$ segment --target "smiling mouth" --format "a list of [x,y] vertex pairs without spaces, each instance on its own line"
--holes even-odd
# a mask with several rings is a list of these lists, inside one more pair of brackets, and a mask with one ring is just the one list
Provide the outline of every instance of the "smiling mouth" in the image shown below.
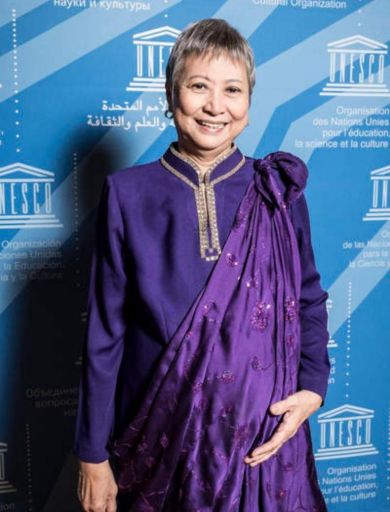
[[211,130],[217,131],[223,128],[228,123],[222,122],[217,123],[204,121],[200,120],[195,121],[201,126],[205,127]]

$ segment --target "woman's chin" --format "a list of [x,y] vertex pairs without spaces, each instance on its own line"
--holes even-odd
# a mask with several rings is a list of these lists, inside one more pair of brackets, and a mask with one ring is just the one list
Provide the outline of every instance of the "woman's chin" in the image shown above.
[[191,140],[187,146],[187,149],[191,150],[191,147],[195,151],[211,151],[216,153],[221,152],[230,147],[233,141],[229,139],[223,138],[224,139],[219,138],[213,134],[214,135],[208,136],[197,137]]

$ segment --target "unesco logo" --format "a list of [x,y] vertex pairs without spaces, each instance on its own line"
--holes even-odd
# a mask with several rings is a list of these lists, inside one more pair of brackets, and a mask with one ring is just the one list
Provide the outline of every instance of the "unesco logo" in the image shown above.
[[2,494],[16,492],[16,489],[11,485],[9,481],[6,480],[5,463],[5,455],[8,449],[8,445],[5,443],[0,442],[0,494]]
[[136,48],[137,66],[136,71],[136,75],[125,90],[129,91],[138,91],[161,92],[165,92],[165,68],[172,48],[177,38],[181,31],[168,26],[157,28],[133,35],[133,43]]
[[328,51],[330,59],[329,66],[329,81],[320,93],[323,96],[362,96],[385,97],[390,96],[390,92],[385,83],[384,75],[385,65],[385,59],[388,52],[387,45],[360,35],[357,35],[333,42],[328,44]]
[[372,186],[372,206],[364,217],[363,221],[386,221],[390,220],[390,203],[389,199],[390,185],[390,165],[371,171],[370,175]]
[[346,404],[319,415],[318,420],[320,427],[320,446],[315,455],[316,459],[320,460],[337,459],[378,454],[377,450],[373,445],[371,441],[372,433],[372,424],[374,417],[374,411],[370,409],[355,406]]
[[41,228],[64,227],[53,213],[52,196],[52,185],[54,182],[54,173],[21,163],[15,163],[4,167],[0,168],[0,229]]

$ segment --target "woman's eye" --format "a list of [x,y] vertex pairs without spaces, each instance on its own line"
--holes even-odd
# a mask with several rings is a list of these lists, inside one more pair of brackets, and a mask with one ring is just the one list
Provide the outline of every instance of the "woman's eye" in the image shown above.
[[240,92],[240,89],[236,87],[230,87],[227,89],[227,93],[228,92],[232,94],[236,94]]
[[195,83],[191,85],[191,88],[197,90],[201,90],[206,89],[206,84],[202,83]]

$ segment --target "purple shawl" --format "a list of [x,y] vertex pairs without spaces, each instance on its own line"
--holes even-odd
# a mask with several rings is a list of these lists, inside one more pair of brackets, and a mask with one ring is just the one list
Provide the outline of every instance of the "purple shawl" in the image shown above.
[[[270,438],[281,418],[270,413],[268,406],[296,392],[300,352],[299,304],[301,277],[300,257],[295,234],[287,208],[302,193],[307,181],[307,168],[301,160],[291,154],[279,151],[255,161],[255,173],[241,201],[229,236],[211,274],[162,355],[139,410],[121,436],[112,445],[113,456],[117,466],[119,491],[126,503],[126,510],[137,512],[239,512],[270,512],[327,511],[317,482],[308,421],[304,422],[295,435],[270,459],[252,468],[244,462],[243,457]],[[281,189],[275,176],[278,172],[285,187]]]

